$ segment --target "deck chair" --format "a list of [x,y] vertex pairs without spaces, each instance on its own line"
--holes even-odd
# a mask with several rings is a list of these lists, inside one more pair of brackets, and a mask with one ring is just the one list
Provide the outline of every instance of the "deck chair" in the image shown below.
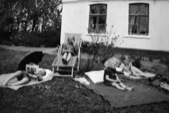
[[[80,71],[79,70],[80,62],[80,58],[81,50],[80,52],[81,42],[81,34],[65,33],[64,41],[63,45],[62,43],[60,47],[59,47],[57,55],[52,65],[52,68],[54,69],[52,69],[54,73],[63,72],[69,72],[72,73],[67,75],[61,74],[55,74],[55,76],[69,76],[73,77],[74,72]],[[67,40],[68,42],[68,38],[74,38],[75,42],[74,40],[75,45],[77,45],[77,54],[72,56],[71,60],[67,63],[69,64],[64,64],[62,61],[62,48],[64,43],[68,43]]]

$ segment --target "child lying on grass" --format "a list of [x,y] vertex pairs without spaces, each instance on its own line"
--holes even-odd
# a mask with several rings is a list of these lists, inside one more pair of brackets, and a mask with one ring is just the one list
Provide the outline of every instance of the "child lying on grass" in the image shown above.
[[[13,86],[22,85],[28,83],[30,81],[32,80],[30,79],[35,79],[39,81],[51,79],[53,78],[53,75],[50,70],[41,68],[37,68],[33,73],[31,73],[27,71],[23,71],[19,70],[13,73],[7,74],[11,76],[5,81],[3,85],[6,86]],[[33,63],[32,65],[34,65]]]

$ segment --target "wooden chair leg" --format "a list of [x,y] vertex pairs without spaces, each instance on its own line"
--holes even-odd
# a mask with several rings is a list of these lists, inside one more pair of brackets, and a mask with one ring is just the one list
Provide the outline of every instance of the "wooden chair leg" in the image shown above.
[[52,69],[53,73],[55,73],[55,69],[54,65]]
[[59,68],[58,66],[56,71],[58,72]]
[[72,66],[71,76],[73,79],[74,68]]

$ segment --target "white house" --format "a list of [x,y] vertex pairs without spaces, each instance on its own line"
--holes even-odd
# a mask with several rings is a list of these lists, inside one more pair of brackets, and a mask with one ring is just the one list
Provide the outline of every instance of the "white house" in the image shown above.
[[169,0],[63,0],[62,24],[61,33],[61,44],[63,41],[64,33],[81,33],[84,40],[91,40],[90,38],[97,35],[103,39],[107,39],[106,37],[108,33],[113,33],[111,34],[115,36],[108,37],[110,42],[110,38],[119,35],[119,38],[121,41],[117,46],[125,48],[130,48],[143,49],[154,50],[169,51]]

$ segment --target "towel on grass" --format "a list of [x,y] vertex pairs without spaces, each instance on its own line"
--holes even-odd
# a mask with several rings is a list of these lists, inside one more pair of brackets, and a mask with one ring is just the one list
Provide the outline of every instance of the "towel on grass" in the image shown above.
[[90,84],[89,85],[85,85],[87,88],[93,90],[96,94],[101,95],[104,99],[108,100],[113,107],[124,107],[128,106],[145,104],[164,101],[169,101],[169,94],[165,93],[165,92],[158,89],[147,84],[146,83],[146,79],[134,80],[127,79],[124,75],[119,75],[119,77],[123,82],[126,85],[132,87],[134,87],[134,91],[123,91],[116,88],[112,86],[107,86],[103,83],[104,70],[100,70],[98,71],[94,71],[86,72],[85,75],[87,75],[90,80],[89,79]]
[[104,70],[96,70],[98,71],[94,71],[86,72],[85,75],[87,75],[94,84],[103,82],[104,81],[103,78],[104,74]]
[[[20,88],[25,86],[29,86],[32,85],[37,84],[51,80],[52,80],[53,76],[53,72],[47,69],[45,69],[46,72],[48,76],[44,76],[42,81],[34,80],[36,79],[30,79],[32,80],[28,82],[28,83],[20,85],[14,86],[3,86],[4,81],[5,81],[11,76],[10,72],[9,74],[4,74],[0,75],[0,87],[5,87],[3,88],[7,87],[5,88],[10,88],[14,90],[18,90]],[[16,79],[15,80],[16,82]]]
[[157,89],[157,88],[152,87],[139,82],[131,81],[125,81],[124,84],[126,84],[128,86],[134,86],[134,91],[122,91],[113,87],[104,85],[103,83],[95,84],[94,83],[90,81],[90,83],[89,85],[85,85],[87,88],[93,90],[96,94],[101,95],[104,99],[109,101],[111,105],[111,106],[119,108],[119,107],[123,107],[135,105],[139,105],[152,103],[156,102],[169,101],[169,94],[166,93]]
[[85,77],[81,77],[77,78],[78,77],[74,78],[74,80],[80,82],[82,84],[89,85],[90,83]]

